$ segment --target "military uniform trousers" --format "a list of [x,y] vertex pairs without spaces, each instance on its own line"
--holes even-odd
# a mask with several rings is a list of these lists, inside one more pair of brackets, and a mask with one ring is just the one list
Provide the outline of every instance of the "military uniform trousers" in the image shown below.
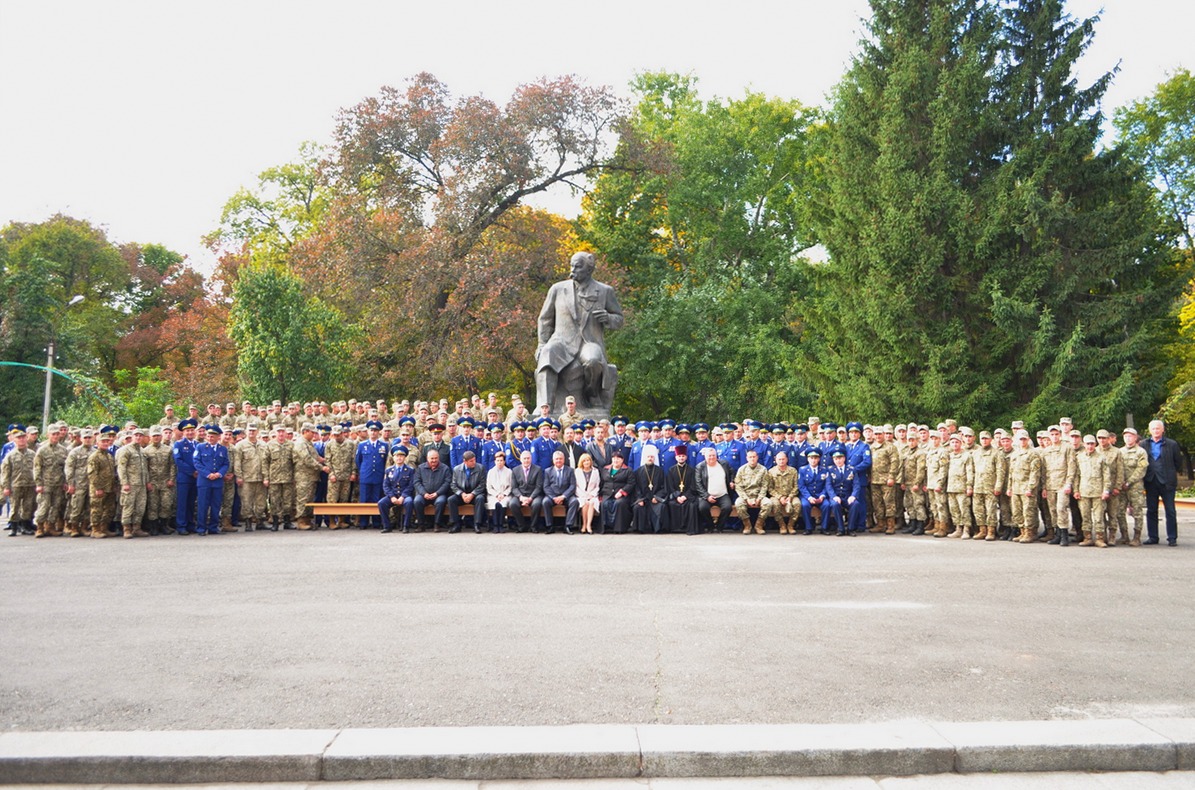
[[97,496],[93,490],[90,497],[90,522],[93,532],[105,532],[114,519],[117,499],[116,491],[105,491],[102,496]]
[[[765,520],[773,514],[773,500],[765,496],[759,500],[758,516],[760,528],[761,528]],[[747,505],[747,499],[740,495],[734,506],[734,513],[739,519],[749,520],[749,509]]]
[[1143,483],[1139,482],[1129,486],[1124,493],[1125,498],[1133,516],[1134,526],[1134,536],[1139,538],[1145,528],[1146,503]]
[[197,503],[197,482],[195,478],[188,474],[176,476],[176,509],[175,516],[177,529],[182,530],[189,529],[193,531],[197,526],[195,518]]
[[68,523],[81,525],[85,524],[89,524],[90,512],[90,500],[89,491],[85,485],[81,487],[77,487],[74,494],[70,495],[67,510],[67,519]]
[[947,493],[951,520],[956,529],[966,532],[970,529],[971,517],[971,506],[970,497],[964,493]]
[[224,489],[223,479],[215,481],[206,481],[206,485],[197,486],[197,506],[196,531],[200,533],[219,533],[220,509],[223,501]]
[[951,520],[948,495],[942,491],[931,491],[929,493],[931,514],[938,527],[945,528],[951,524]]
[[1105,508],[1105,501],[1100,497],[1080,497],[1079,502],[1080,511],[1084,531],[1088,539],[1093,539],[1101,534],[1104,528]]
[[1013,515],[1013,526],[1027,531],[1031,538],[1036,538],[1039,523],[1038,518],[1039,511],[1036,500],[1040,494],[1028,496],[1021,494],[1012,494],[1011,498]]
[[167,485],[158,489],[160,497],[159,513],[158,518],[164,520],[171,520],[175,515],[177,504],[177,486]]
[[234,515],[234,504],[236,500],[238,491],[234,480],[225,479],[223,485],[221,508],[221,513],[222,521],[226,523],[231,523]]
[[266,497],[265,488],[262,481],[244,481],[240,487],[241,510],[242,518],[251,523],[258,524],[263,523],[266,518]]
[[318,482],[318,476],[304,477],[296,474],[294,484],[294,507],[296,516],[300,518],[307,518],[311,517],[310,506],[315,499],[316,489]]
[[887,525],[882,522],[890,518],[894,519],[897,515],[897,487],[873,482],[870,486],[872,507],[877,527]]
[[972,510],[976,524],[980,527],[995,527],[999,526],[998,504],[996,495],[989,493],[976,491],[972,497]]
[[923,490],[913,491],[907,489],[904,493],[904,505],[907,516],[909,520],[921,522],[927,520],[928,516],[929,504],[926,492]]
[[1046,500],[1051,512],[1051,518],[1050,525],[1056,529],[1070,529],[1070,514],[1069,501],[1071,497],[1065,491],[1046,489]]
[[997,497],[999,514],[999,526],[1012,528],[1012,509],[1011,498],[1007,493],[1003,493]]
[[1128,503],[1126,495],[1123,493],[1112,495],[1107,501],[1105,509],[1105,518],[1107,525],[1109,542],[1116,537],[1118,529],[1121,536],[1127,541],[1128,537],[1128,530],[1126,514],[1126,510]]
[[11,489],[10,504],[11,502],[10,523],[18,521],[31,521],[34,517],[37,498],[35,487],[31,486],[13,486]]
[[332,503],[344,503],[351,502],[350,496],[352,483],[350,477],[346,477],[333,482],[329,481],[327,491],[327,502]]
[[38,525],[46,528],[64,520],[67,498],[62,484],[51,484],[43,487],[43,491],[36,495],[37,506],[35,519]]
[[293,517],[295,505],[295,491],[293,482],[287,481],[285,482],[271,482],[267,489],[270,514],[271,518],[276,518],[286,521]]
[[145,514],[147,499],[147,491],[144,484],[132,485],[129,491],[123,491],[123,486],[120,495],[120,522],[127,527],[139,528]]
[[1039,494],[1036,499],[1041,523],[1049,530],[1053,529],[1055,526],[1054,510],[1051,504],[1052,500],[1049,496],[1043,497]]
[[164,483],[154,482],[151,490],[146,492],[145,520],[154,521],[167,519],[173,514],[168,494],[174,489]]

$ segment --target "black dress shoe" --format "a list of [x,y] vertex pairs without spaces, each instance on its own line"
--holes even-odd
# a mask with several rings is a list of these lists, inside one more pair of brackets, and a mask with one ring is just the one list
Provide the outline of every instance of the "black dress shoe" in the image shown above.
[[455,525],[449,529],[448,532],[450,534],[455,534],[460,532],[461,530],[460,526],[455,526]]
[[480,527],[475,525],[474,530],[475,534],[481,534],[481,530]]
[[1168,540],[1168,545],[1172,547],[1173,547],[1177,545],[1177,541],[1176,539],[1174,540]]
[[574,534],[572,529],[570,526],[566,525],[564,528],[565,535],[566,534],[570,535]]
[[381,531],[382,534],[391,533],[393,530],[390,528],[383,528]]
[[1143,545],[1157,545],[1160,539],[1151,537],[1143,541]]

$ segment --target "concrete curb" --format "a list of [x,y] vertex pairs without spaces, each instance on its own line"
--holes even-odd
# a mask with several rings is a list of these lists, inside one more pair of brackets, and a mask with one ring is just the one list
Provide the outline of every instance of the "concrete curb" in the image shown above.
[[115,732],[0,732],[0,784],[190,784],[238,782],[300,782],[423,779],[559,779],[787,776],[897,776],[975,772],[1162,771],[1195,769],[1195,719],[1116,719],[1108,720],[938,723],[903,721],[871,724],[717,725],[574,725],[554,727],[460,727],[381,729]]

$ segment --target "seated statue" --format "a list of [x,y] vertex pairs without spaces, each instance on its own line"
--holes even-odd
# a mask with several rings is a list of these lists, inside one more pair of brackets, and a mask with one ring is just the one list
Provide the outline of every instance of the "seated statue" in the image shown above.
[[538,319],[538,344],[536,352],[537,405],[549,404],[551,415],[562,412],[568,395],[576,397],[578,414],[588,418],[609,417],[617,379],[617,369],[607,362],[604,337],[606,329],[618,329],[624,325],[624,317],[612,287],[592,278],[596,264],[594,254],[587,252],[576,252],[570,260],[570,279],[556,283],[550,288]]

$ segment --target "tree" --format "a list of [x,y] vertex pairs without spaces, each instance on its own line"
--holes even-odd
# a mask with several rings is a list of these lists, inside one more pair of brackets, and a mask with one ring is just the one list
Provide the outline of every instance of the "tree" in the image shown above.
[[155,424],[161,417],[165,405],[176,399],[168,380],[163,379],[161,368],[139,368],[135,372],[121,369],[115,372],[116,385],[121,391],[120,399],[131,417],[138,425],[146,426]]
[[229,314],[229,335],[237,343],[241,389],[245,396],[258,401],[280,397],[283,401],[333,396],[342,391],[343,383],[351,367],[349,350],[358,337],[337,309],[305,295],[302,280],[279,264],[251,264],[242,270],[233,290],[233,304]]
[[1058,0],[1020,0],[999,6],[980,0],[932,0],[922,3],[874,0],[868,38],[836,92],[826,144],[819,230],[831,259],[818,273],[808,328],[818,355],[805,358],[827,400],[864,419],[882,420],[905,414],[995,422],[1017,417],[1042,425],[1064,413],[1079,414],[1086,424],[1115,426],[1128,410],[1147,414],[1159,400],[1166,373],[1155,352],[1166,336],[1165,308],[1177,287],[1149,195],[1127,161],[1115,151],[1098,151],[1100,104],[1110,74],[1081,90],[1072,75],[1075,62],[1091,42],[1095,19],[1073,21]]
[[1154,94],[1117,110],[1113,122],[1119,136],[1119,144],[1130,158],[1142,166],[1157,190],[1168,215],[1174,223],[1188,250],[1195,250],[1195,130],[1195,76],[1185,69],[1180,69],[1157,87]]
[[742,99],[699,101],[694,78],[664,73],[644,73],[631,84],[638,98],[620,144],[623,161],[640,161],[641,168],[605,171],[584,203],[582,236],[606,257],[626,288],[622,299],[634,329],[611,336],[610,355],[622,370],[617,407],[632,412],[709,419],[743,413],[779,418],[812,398],[791,361],[801,323],[793,294],[803,291],[805,268],[795,257],[812,242],[805,213],[809,131],[818,114],[796,102],[747,93]]

